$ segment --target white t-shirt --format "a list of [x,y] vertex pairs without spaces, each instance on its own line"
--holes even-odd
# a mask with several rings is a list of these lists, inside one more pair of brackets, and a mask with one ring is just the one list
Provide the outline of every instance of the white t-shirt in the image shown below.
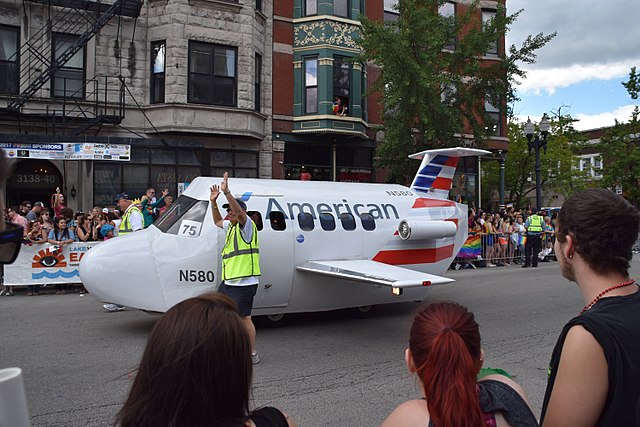
[[[259,283],[259,279],[258,276],[252,276],[235,279],[231,279],[225,280],[225,284],[229,286],[244,286],[255,285]],[[248,215],[246,221],[244,227],[240,227],[241,235],[245,242],[251,242],[252,238],[252,234],[253,230],[252,221]],[[228,230],[231,226],[231,222],[228,220],[223,220],[223,229],[225,232],[225,237]]]
[[[143,229],[143,218],[142,213],[138,210],[133,210],[129,218],[130,227],[133,232],[138,231]],[[133,209],[134,205],[132,203],[125,211],[125,213],[132,209]],[[124,218],[124,213],[123,216]]]

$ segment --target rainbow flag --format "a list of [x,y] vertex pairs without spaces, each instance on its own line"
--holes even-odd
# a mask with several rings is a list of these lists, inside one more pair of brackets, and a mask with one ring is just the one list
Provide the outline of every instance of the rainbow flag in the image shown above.
[[482,248],[481,235],[469,235],[457,256],[458,258],[469,259],[476,259],[482,252]]
[[523,247],[526,243],[526,235],[521,235],[519,236],[519,240],[518,244],[520,245],[523,245]]

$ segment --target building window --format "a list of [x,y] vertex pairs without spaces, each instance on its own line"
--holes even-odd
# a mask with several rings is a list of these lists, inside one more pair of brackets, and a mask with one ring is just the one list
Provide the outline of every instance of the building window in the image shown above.
[[9,94],[17,94],[19,89],[19,28],[12,27],[0,26],[0,93]]
[[255,57],[255,82],[254,93],[255,101],[254,99],[255,105],[255,111],[261,111],[261,90],[262,68],[262,56],[256,52]]
[[211,175],[222,177],[224,172],[228,172],[231,177],[250,178],[258,178],[258,152],[232,151],[220,151],[216,150],[211,152]]
[[189,183],[202,174],[201,164],[202,150],[191,150],[187,148],[173,149],[167,149],[140,147],[131,147],[131,159],[129,163],[113,162],[94,162],[94,200],[92,204],[102,206],[113,205],[113,198],[115,194],[125,191],[133,198],[140,198],[148,187],[154,187],[158,194],[165,187],[169,189],[169,193],[176,198],[179,183]]
[[316,114],[318,111],[318,62],[317,58],[307,58],[304,63],[305,83],[305,110],[307,114]]
[[316,15],[317,13],[317,0],[305,0],[305,15]]
[[256,0],[256,7],[255,5],[256,11],[262,12],[263,9],[262,0]]
[[347,62],[346,58],[340,57],[335,57],[333,65],[333,77],[334,99],[337,103],[338,98],[341,104],[340,109],[337,114],[342,116],[345,115],[349,115],[349,108],[350,82],[351,66],[349,62]]
[[[486,9],[482,9],[482,20],[483,26],[487,26],[491,24],[496,15],[496,10]],[[492,42],[489,46],[485,55],[488,56],[492,56],[496,57],[499,56],[498,47],[498,39]]]
[[399,16],[399,0],[384,0],[384,21],[394,21],[398,20]]
[[362,116],[363,120],[368,121],[368,109],[367,84],[366,65],[362,63],[361,84],[361,96]]
[[345,18],[349,17],[349,0],[334,0],[334,15],[336,16],[345,17]]
[[[52,75],[52,97],[60,97],[84,98],[85,62],[85,48],[83,46],[61,67]],[[75,42],[80,36],[76,35],[60,34],[53,34],[53,42],[52,61],[58,60]]]
[[189,67],[188,102],[217,105],[236,106],[236,75],[237,49],[232,47],[189,41]]
[[485,128],[490,135],[498,136],[501,135],[501,123],[500,110],[494,106],[487,100],[485,100]]
[[[451,2],[444,2],[439,8],[439,13],[441,17],[447,18],[451,18],[455,20],[455,3]],[[456,48],[456,34],[452,34],[450,41],[444,46],[444,49],[454,51]],[[455,29],[455,24],[449,28]]]
[[151,44],[151,94],[150,103],[161,103],[165,102],[165,69],[166,47],[166,40],[153,42]]

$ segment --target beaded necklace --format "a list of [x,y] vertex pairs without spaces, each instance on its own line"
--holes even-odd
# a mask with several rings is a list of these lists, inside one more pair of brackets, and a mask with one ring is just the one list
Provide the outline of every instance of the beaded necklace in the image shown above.
[[618,284],[612,286],[602,291],[589,303],[583,308],[579,314],[580,315],[591,308],[594,305],[606,294],[614,290],[634,284],[636,280],[632,280]]

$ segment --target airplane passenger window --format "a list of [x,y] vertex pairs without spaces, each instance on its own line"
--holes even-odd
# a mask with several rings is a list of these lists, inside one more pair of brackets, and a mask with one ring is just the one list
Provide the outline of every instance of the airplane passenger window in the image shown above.
[[334,217],[331,213],[325,212],[320,212],[319,217],[321,226],[323,230],[327,231],[331,231],[335,230],[336,226]]
[[301,230],[306,231],[310,231],[314,229],[314,220],[313,216],[309,213],[305,212],[300,212],[298,215],[298,223]]
[[248,211],[247,214],[256,225],[258,231],[261,231],[263,228],[262,216],[261,216],[260,212],[256,211]]
[[371,231],[375,229],[375,221],[373,216],[369,213],[362,213],[358,216],[360,217],[363,228],[367,231]]
[[340,220],[342,224],[343,229],[347,231],[350,231],[355,230],[356,226],[355,219],[352,214],[348,213],[341,213],[339,217]]
[[271,226],[272,229],[276,231],[282,231],[286,229],[286,224],[284,216],[285,215],[281,212],[277,211],[271,211],[273,212],[269,212],[269,219]]
[[208,210],[209,201],[200,201],[187,196],[181,195],[154,225],[162,231],[169,234],[174,234],[192,238],[197,238],[200,234],[205,216]]

